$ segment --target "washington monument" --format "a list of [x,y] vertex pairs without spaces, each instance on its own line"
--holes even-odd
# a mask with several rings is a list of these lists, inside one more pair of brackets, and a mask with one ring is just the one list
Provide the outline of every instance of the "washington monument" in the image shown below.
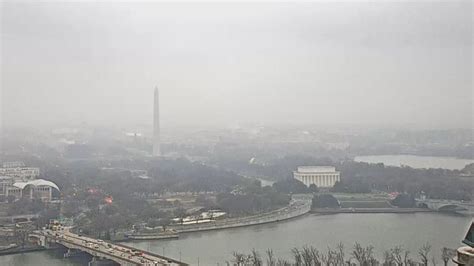
[[159,92],[157,87],[155,87],[154,94],[154,103],[153,130],[153,156],[161,156],[160,145],[160,132],[159,111]]

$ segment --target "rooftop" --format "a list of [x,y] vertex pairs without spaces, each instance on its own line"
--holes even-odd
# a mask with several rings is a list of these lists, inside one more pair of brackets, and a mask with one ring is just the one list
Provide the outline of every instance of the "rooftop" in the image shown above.
[[10,168],[25,167],[25,164],[22,162],[4,162],[3,164],[3,168]]
[[50,181],[42,179],[35,179],[35,180],[24,182],[16,182],[12,185],[23,190],[26,186],[30,185],[35,186],[48,186],[54,188],[59,191],[59,190],[58,186],[54,183]]
[[331,166],[299,166],[297,170],[297,172],[302,173],[335,173],[336,171],[335,167]]

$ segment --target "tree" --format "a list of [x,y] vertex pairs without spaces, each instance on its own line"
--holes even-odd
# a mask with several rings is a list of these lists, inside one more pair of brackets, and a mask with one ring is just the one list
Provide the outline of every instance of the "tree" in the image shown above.
[[233,261],[235,265],[240,266],[244,266],[247,261],[247,256],[245,254],[236,252],[233,252]]
[[307,186],[303,183],[300,181],[293,178],[290,178],[277,182],[273,184],[273,188],[277,191],[288,194],[307,193],[309,190]]
[[421,264],[425,266],[429,265],[428,264],[429,258],[429,254],[431,250],[431,246],[429,243],[425,243],[418,251],[418,254],[421,260]]
[[441,253],[442,260],[444,264],[444,266],[447,266],[450,259],[454,256],[455,252],[456,251],[451,250],[451,249],[444,247],[442,249],[442,255]]
[[394,262],[395,260],[392,252],[390,251],[384,251],[383,255],[384,259],[383,266],[391,266]]
[[302,255],[300,251],[296,248],[293,248],[291,251],[293,255],[295,262],[295,266],[301,266],[302,264]]
[[166,230],[166,226],[168,226],[171,222],[172,221],[168,218],[162,218],[160,219],[159,220],[159,225],[162,226],[163,230]]
[[266,251],[267,259],[267,266],[275,266],[276,262],[274,257],[273,250],[269,249]]
[[59,215],[59,210],[58,210],[54,208],[49,208],[42,210],[39,214],[39,216],[37,220],[36,221],[36,227],[39,228],[43,227],[44,226],[50,222],[50,220],[55,219],[57,219]]
[[160,223],[158,219],[149,219],[147,222],[147,226],[151,228],[154,228],[160,225]]
[[315,185],[317,184],[310,184],[309,188],[309,192],[310,191],[313,193],[317,193],[319,190],[317,186]]
[[394,263],[398,266],[403,266],[404,264],[407,265],[409,251],[405,250],[400,246],[395,246],[395,247],[391,249],[391,251]]
[[251,265],[256,266],[263,266],[263,263],[258,252],[254,249],[253,249],[249,258]]
[[397,206],[401,208],[411,208],[415,207],[416,202],[413,196],[406,194],[399,194],[395,199],[391,201],[391,204]]
[[339,202],[333,195],[329,194],[323,194],[321,195],[315,195],[312,200],[312,208],[339,208],[340,206]]
[[362,247],[359,243],[356,242],[353,249],[352,254],[354,258],[358,261],[359,265],[374,265],[375,258],[373,256],[373,246]]

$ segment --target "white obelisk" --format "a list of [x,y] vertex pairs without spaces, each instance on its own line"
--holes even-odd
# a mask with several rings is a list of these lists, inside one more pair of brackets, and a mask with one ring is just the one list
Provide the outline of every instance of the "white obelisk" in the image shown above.
[[154,94],[154,106],[153,127],[153,156],[161,156],[160,143],[160,132],[159,111],[159,92],[157,87],[155,87]]

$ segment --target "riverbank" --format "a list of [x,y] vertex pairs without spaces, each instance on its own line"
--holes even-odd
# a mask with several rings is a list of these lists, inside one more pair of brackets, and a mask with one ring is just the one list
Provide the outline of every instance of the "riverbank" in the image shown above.
[[303,197],[296,197],[291,201],[289,206],[266,213],[252,216],[219,220],[203,224],[175,225],[169,226],[167,227],[181,233],[185,233],[215,230],[232,228],[249,226],[277,222],[287,220],[301,216],[308,213],[311,209],[311,202],[310,198],[302,196]]
[[427,212],[432,212],[434,211],[429,209],[423,208],[315,208],[310,211],[310,213],[319,214],[325,214],[348,213],[406,213]]
[[179,234],[175,233],[171,234],[136,234],[127,236],[127,238],[122,241],[129,241],[139,240],[137,241],[146,240],[154,240],[171,239],[175,239],[179,238]]
[[18,254],[27,253],[31,252],[42,251],[47,250],[47,248],[39,246],[32,246],[30,247],[25,247],[23,248],[19,247],[6,250],[1,250],[0,252],[0,256]]
[[292,249],[296,247],[312,246],[320,250],[327,250],[328,246],[334,248],[342,241],[347,251],[351,249],[356,242],[366,245],[371,245],[377,248],[376,256],[383,256],[383,252],[399,245],[410,251],[415,257],[419,248],[428,241],[432,246],[432,255],[439,260],[442,247],[457,247],[471,224],[471,219],[467,217],[431,212],[417,212],[412,214],[404,213],[388,213],[372,214],[368,213],[323,215],[319,214],[307,214],[285,222],[235,228],[228,230],[219,230],[196,233],[182,234],[179,239],[168,241],[161,240],[153,241],[129,242],[130,245],[142,249],[147,249],[176,258],[182,257],[182,260],[194,265],[213,265],[225,265],[226,261],[231,260],[233,252],[249,253],[254,249],[263,257],[267,249],[272,249],[276,257],[287,259],[293,259]]

